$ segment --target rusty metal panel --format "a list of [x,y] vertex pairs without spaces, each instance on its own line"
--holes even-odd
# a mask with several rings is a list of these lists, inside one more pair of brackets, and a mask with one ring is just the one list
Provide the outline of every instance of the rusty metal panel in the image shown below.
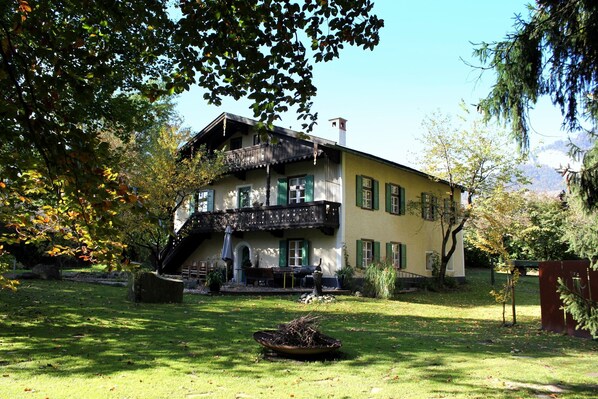
[[590,298],[594,301],[598,302],[598,270],[589,269],[588,277],[589,281]]
[[576,323],[571,316],[566,314],[562,309],[563,304],[557,291],[558,283],[558,279],[561,278],[567,287],[571,288],[576,284],[580,287],[583,295],[594,300],[598,300],[598,272],[590,269],[588,261],[550,261],[548,262],[540,262],[539,273],[541,304],[542,326],[543,329],[559,333],[567,332],[567,334],[585,338],[591,338],[591,335],[586,330],[576,330]]
[[562,333],[566,331],[565,323],[564,312],[561,308],[562,302],[556,289],[558,285],[558,278],[561,274],[562,266],[560,261],[547,261],[539,263],[539,274],[540,296],[541,312],[542,328],[546,330],[558,333]]

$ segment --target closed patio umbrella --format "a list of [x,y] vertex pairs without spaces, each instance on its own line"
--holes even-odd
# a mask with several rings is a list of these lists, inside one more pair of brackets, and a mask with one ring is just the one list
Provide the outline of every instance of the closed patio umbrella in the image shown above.
[[225,231],[221,257],[227,264],[226,273],[226,278],[228,281],[228,265],[232,264],[234,259],[232,245],[232,228],[227,225]]

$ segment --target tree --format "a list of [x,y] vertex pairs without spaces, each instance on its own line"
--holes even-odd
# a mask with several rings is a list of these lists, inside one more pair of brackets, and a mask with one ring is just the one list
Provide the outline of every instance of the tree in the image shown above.
[[553,104],[559,107],[563,117],[563,123],[570,131],[581,129],[581,120],[595,121],[598,114],[598,43],[595,39],[598,34],[596,19],[598,15],[598,4],[592,0],[536,0],[536,6],[530,6],[527,20],[518,15],[512,32],[502,41],[491,43],[482,43],[473,51],[483,64],[483,68],[495,72],[496,80],[489,95],[478,104],[488,117],[495,117],[510,124],[521,147],[527,148],[529,140],[529,109],[533,107],[541,96],[549,96]]
[[[474,52],[480,59],[485,68],[496,72],[496,81],[489,95],[479,103],[479,107],[489,118],[494,117],[511,124],[515,136],[523,149],[528,148],[528,113],[541,96],[549,96],[553,104],[559,108],[563,117],[563,126],[571,131],[580,130],[585,119],[592,127],[591,133],[594,138],[592,148],[587,151],[572,150],[584,158],[580,170],[568,169],[564,171],[576,197],[585,210],[586,225],[594,225],[598,206],[598,143],[595,139],[594,128],[598,115],[598,43],[595,39],[598,35],[598,3],[592,0],[536,0],[536,5],[529,8],[529,14],[525,20],[518,15],[514,33],[509,34],[503,41],[492,43],[482,43]],[[596,239],[585,235],[572,245],[588,248],[587,244]],[[597,314],[595,305],[585,303],[585,314]],[[567,312],[571,312],[574,307],[566,305]],[[593,267],[598,268],[597,264],[593,262]],[[577,234],[575,230],[569,236]]]
[[569,245],[572,251],[577,255],[590,261],[595,266],[598,261],[598,211],[594,211],[588,214],[584,207],[581,199],[578,196],[572,195],[567,197],[567,210],[565,224],[564,239]]
[[[592,0],[536,0],[535,7],[530,6],[527,19],[517,16],[515,30],[502,41],[491,43],[481,43],[474,51],[481,61],[484,68],[496,72],[496,80],[489,95],[478,104],[488,118],[494,117],[510,124],[515,137],[522,148],[527,150],[529,141],[529,111],[542,96],[548,96],[554,105],[559,108],[563,117],[563,126],[570,131],[582,130],[584,120],[594,127],[598,114],[598,43],[595,39],[598,35],[598,4]],[[568,169],[564,171],[570,182],[578,187],[577,192],[583,199],[589,210],[598,207],[598,145],[595,141],[593,147],[589,152],[582,151],[580,155],[584,158],[583,167],[579,170]]]
[[475,207],[472,228],[474,232],[472,239],[475,246],[486,253],[500,256],[500,261],[497,267],[500,271],[506,272],[507,279],[501,290],[492,290],[491,294],[496,300],[503,305],[503,325],[507,325],[505,316],[506,304],[510,299],[512,311],[512,325],[516,325],[516,314],[515,287],[519,278],[519,271],[513,267],[512,254],[509,249],[509,242],[520,235],[523,230],[529,226],[529,218],[525,210],[526,201],[522,190],[512,191],[505,191],[503,186],[499,186],[486,196],[478,200]]
[[[471,217],[477,199],[490,195],[494,190],[522,179],[517,166],[522,160],[509,149],[506,136],[500,132],[492,130],[477,120],[470,122],[468,126],[455,126],[450,117],[439,114],[435,114],[423,120],[425,132],[422,139],[426,151],[420,162],[423,171],[448,185],[448,191],[438,194],[446,199],[447,206],[435,206],[427,207],[423,198],[415,206],[420,209],[425,206],[431,219],[437,221],[442,237],[440,252],[440,267],[438,275],[440,283],[444,284],[447,265],[456,249],[458,236]],[[467,193],[463,204],[457,203],[461,191]]]
[[336,59],[346,43],[372,49],[378,42],[383,21],[373,15],[371,1],[307,1],[300,5],[287,0],[263,1],[180,0],[171,10],[168,0],[148,0],[143,2],[50,0],[10,0],[0,10],[0,161],[3,179],[0,195],[8,201],[0,215],[4,223],[11,224],[14,234],[5,240],[34,240],[50,221],[52,233],[69,237],[88,253],[105,254],[114,260],[119,250],[113,224],[116,205],[122,201],[136,203],[136,196],[122,184],[110,146],[100,139],[101,133],[109,131],[123,139],[144,125],[144,110],[132,95],[141,93],[153,101],[163,94],[183,91],[196,84],[206,89],[206,100],[217,105],[223,96],[248,97],[253,101],[254,114],[267,126],[290,107],[295,107],[309,130],[317,116],[311,112],[311,100],[316,93],[312,80],[312,63]]
[[9,289],[15,291],[19,281],[8,278],[3,275],[3,271],[4,272],[9,269],[10,266],[8,262],[10,258],[4,249],[4,247],[0,244],[0,289]]
[[120,144],[119,148],[123,153],[121,170],[130,186],[134,187],[141,201],[139,207],[128,207],[120,216],[128,243],[133,247],[149,250],[153,266],[161,273],[165,246],[175,236],[174,221],[175,214],[180,207],[187,204],[199,188],[208,184],[217,178],[225,169],[224,158],[220,152],[210,153],[201,148],[194,150],[192,157],[180,158],[179,147],[190,139],[190,131],[181,127],[182,122],[175,113],[172,101],[164,101],[155,105],[157,116],[154,123],[142,132],[137,132],[125,143]]
[[518,229],[511,234],[507,244],[508,251],[514,259],[527,260],[535,260],[539,261],[573,259],[577,257],[569,250],[569,246],[564,238],[567,215],[567,204],[560,198],[537,193],[527,192],[523,197],[522,208],[517,211],[525,216],[526,223],[521,225]]
[[[572,251],[579,256],[590,260],[590,266],[596,269],[598,264],[598,211],[594,211],[588,212],[579,196],[573,195],[568,199],[568,208],[564,240],[569,244]],[[594,301],[590,298],[582,294],[582,288],[578,283],[578,281],[574,283],[573,287],[569,287],[560,280],[558,290],[563,301],[565,310],[572,315],[573,319],[577,322],[579,328],[588,330],[594,338],[598,338],[598,302]]]

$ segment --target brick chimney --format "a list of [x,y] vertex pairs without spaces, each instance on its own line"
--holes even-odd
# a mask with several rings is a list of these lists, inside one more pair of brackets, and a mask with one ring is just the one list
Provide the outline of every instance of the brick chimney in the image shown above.
[[337,129],[338,133],[338,144],[342,146],[346,146],[346,130],[347,120],[343,118],[339,117],[332,119],[329,120],[333,129]]

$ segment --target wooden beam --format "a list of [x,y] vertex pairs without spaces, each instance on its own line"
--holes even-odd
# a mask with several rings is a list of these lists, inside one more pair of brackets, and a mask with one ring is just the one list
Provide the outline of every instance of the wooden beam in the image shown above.
[[244,170],[240,170],[242,171],[237,171],[233,173],[234,176],[240,180],[245,181],[246,179],[246,171]]
[[280,163],[272,165],[273,170],[277,173],[281,175],[285,175],[285,166],[283,163]]

